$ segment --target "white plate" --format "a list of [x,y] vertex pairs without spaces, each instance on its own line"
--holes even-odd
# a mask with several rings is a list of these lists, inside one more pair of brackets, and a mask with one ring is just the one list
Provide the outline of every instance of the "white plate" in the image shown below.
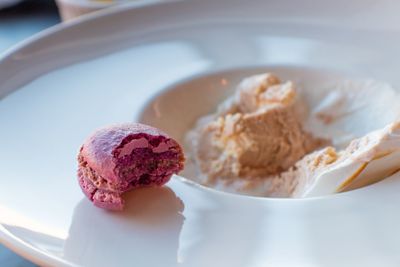
[[[200,0],[145,5],[141,2],[108,11],[56,27],[33,38],[4,55],[0,62],[0,97],[5,96],[0,102],[0,224],[0,241],[18,253],[41,265],[50,266],[230,266],[400,266],[400,212],[400,179],[393,178],[363,189],[327,197],[299,200],[254,198],[222,193],[185,182],[176,176],[165,188],[137,190],[127,195],[127,210],[122,213],[111,213],[96,208],[83,197],[76,180],[76,152],[81,142],[94,129],[105,124],[140,119],[162,124],[156,114],[180,116],[191,114],[188,102],[172,105],[164,102],[166,93],[154,98],[161,90],[197,76],[228,69],[236,70],[251,67],[275,70],[283,75],[294,74],[299,82],[319,82],[324,77],[331,78],[339,72],[347,77],[360,76],[387,81],[396,86],[400,84],[398,52],[400,26],[398,12],[400,4],[393,1],[296,1],[282,0],[278,1]],[[191,100],[197,109],[208,97]],[[226,82],[231,85],[236,79],[228,73]],[[176,123],[176,127],[187,127],[190,121]],[[178,135],[169,119],[168,130]]]

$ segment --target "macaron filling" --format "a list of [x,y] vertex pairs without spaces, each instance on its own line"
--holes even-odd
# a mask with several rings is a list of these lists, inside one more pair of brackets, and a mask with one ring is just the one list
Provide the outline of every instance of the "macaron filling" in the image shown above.
[[116,160],[115,174],[116,172],[121,179],[121,180],[129,183],[129,187],[148,186],[154,185],[158,186],[164,184],[171,175],[178,172],[182,169],[182,155],[178,146],[168,138],[161,136],[153,136],[141,133],[141,134],[132,135],[128,136],[114,152]]

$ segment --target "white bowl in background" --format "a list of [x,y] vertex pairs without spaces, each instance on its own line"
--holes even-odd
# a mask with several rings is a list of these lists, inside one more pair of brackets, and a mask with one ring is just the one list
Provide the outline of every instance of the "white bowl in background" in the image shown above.
[[85,14],[100,10],[106,8],[110,7],[118,3],[118,1],[106,1],[86,0],[56,0],[57,5],[59,9],[62,20],[67,21]]

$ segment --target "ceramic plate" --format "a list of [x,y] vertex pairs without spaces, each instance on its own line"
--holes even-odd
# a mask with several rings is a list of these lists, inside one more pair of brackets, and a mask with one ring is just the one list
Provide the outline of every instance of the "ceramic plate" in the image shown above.
[[339,1],[283,0],[276,1],[203,0],[197,1],[140,2],[106,11],[53,28],[34,37],[3,55],[0,61],[0,224],[0,241],[19,254],[43,266],[214,266],[222,267],[291,266],[400,266],[400,193],[400,178],[393,178],[359,190],[330,196],[300,200],[255,198],[224,193],[197,185],[175,175],[165,188],[137,190],[126,195],[126,211],[119,213],[104,211],[96,208],[84,198],[76,181],[76,153],[81,143],[94,129],[107,124],[129,121],[144,121],[164,129],[180,140],[197,116],[209,112],[240,78],[254,72],[271,71],[304,85],[318,87],[321,83],[339,78],[366,77],[389,82],[396,87],[400,84],[398,49],[400,38],[399,4],[392,1]]

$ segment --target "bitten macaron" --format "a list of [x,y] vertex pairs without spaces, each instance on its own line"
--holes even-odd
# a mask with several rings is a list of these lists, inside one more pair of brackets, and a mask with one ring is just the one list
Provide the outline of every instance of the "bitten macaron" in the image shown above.
[[106,209],[113,210],[122,210],[124,203],[122,196],[124,192],[140,187],[161,186],[168,182],[173,174],[175,174],[182,170],[184,166],[184,156],[182,148],[176,141],[160,130],[150,126],[138,123],[126,123],[128,124],[115,125],[99,129],[89,136],[79,150],[78,159],[78,179],[80,187],[89,200],[93,202],[95,206]]

